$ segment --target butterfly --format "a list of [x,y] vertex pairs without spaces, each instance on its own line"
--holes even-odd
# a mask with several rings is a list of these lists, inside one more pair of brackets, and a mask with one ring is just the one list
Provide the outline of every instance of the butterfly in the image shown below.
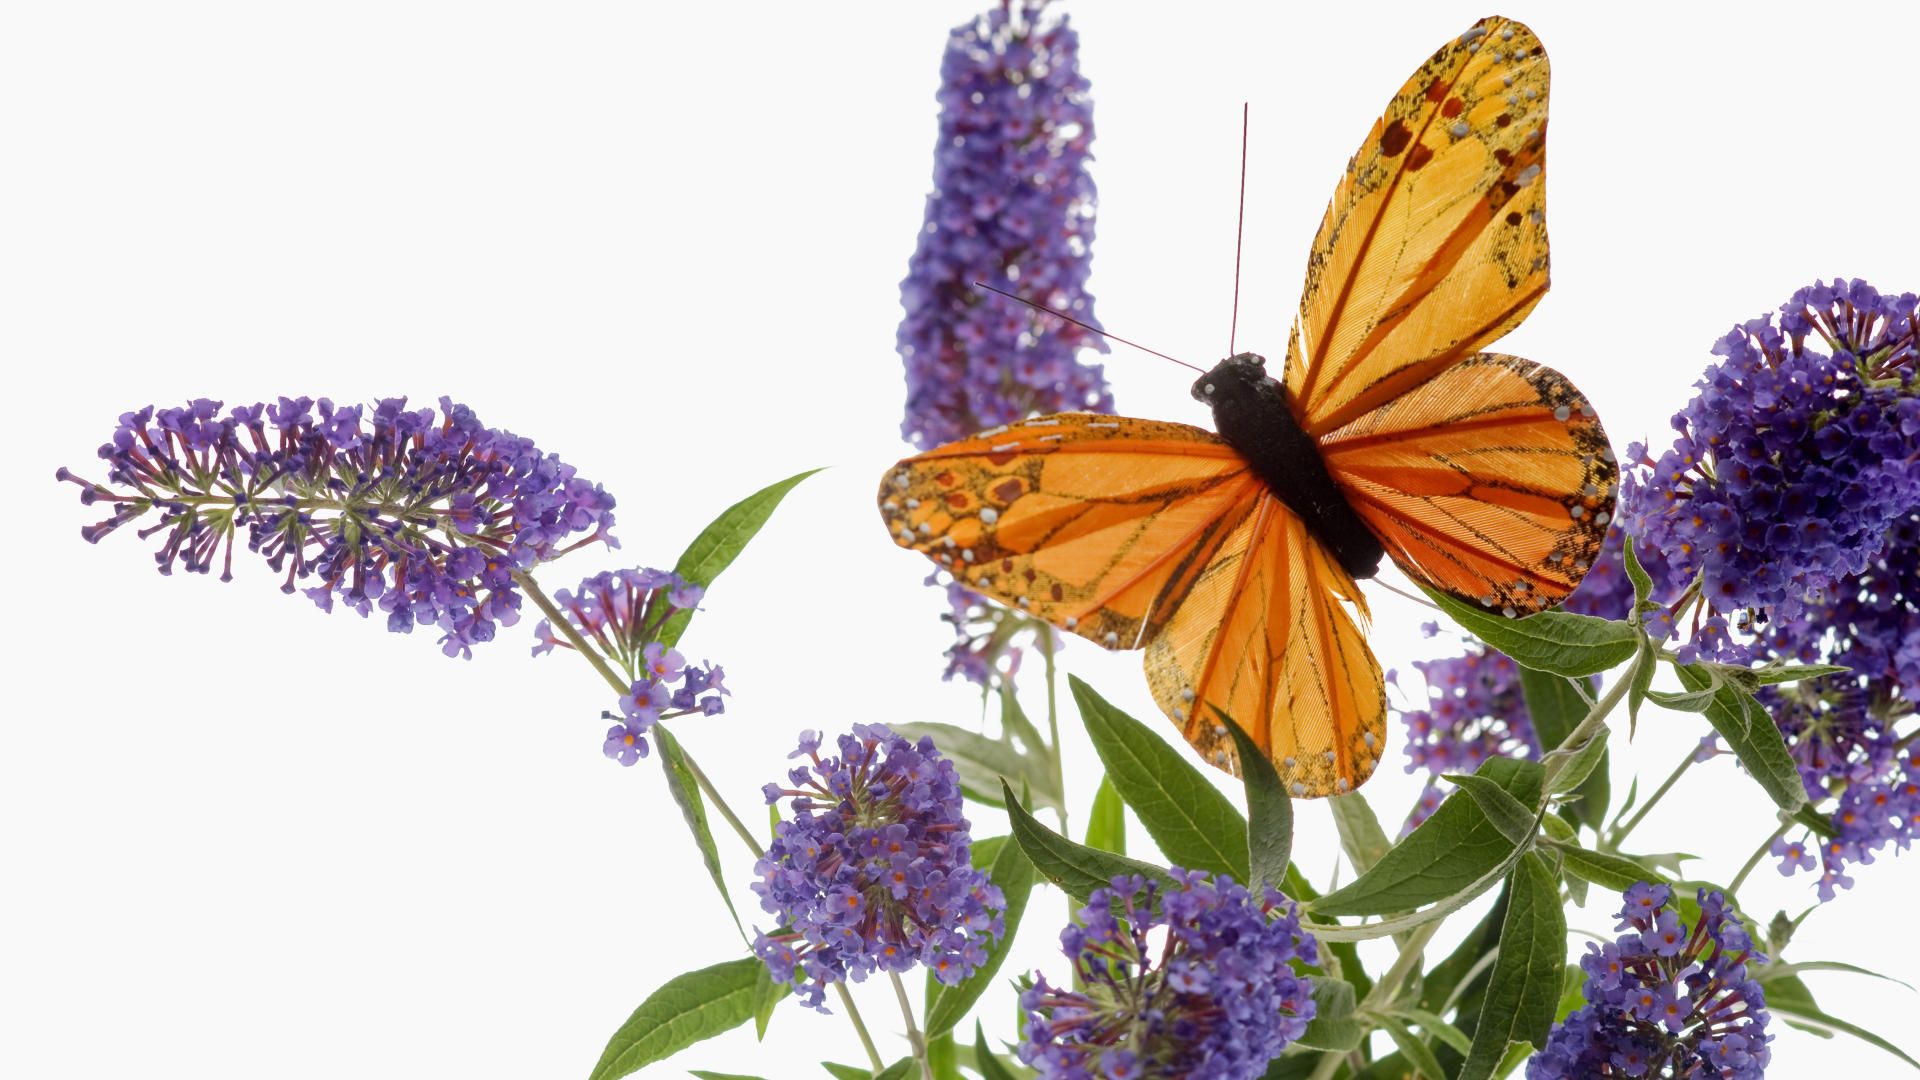
[[1142,649],[1151,694],[1193,747],[1215,765],[1237,771],[1234,743],[1218,714],[1231,717],[1271,759],[1296,798],[1347,793],[1370,777],[1384,750],[1386,705],[1382,672],[1363,635],[1369,612],[1357,585],[1389,559],[1413,582],[1513,618],[1551,608],[1572,592],[1596,558],[1613,512],[1618,468],[1594,408],[1563,375],[1527,359],[1481,350],[1524,320],[1549,287],[1544,177],[1549,64],[1538,39],[1524,24],[1491,16],[1433,54],[1395,95],[1347,166],[1311,248],[1301,302],[1278,378],[1252,352],[1229,356],[1195,381],[1192,395],[1211,408],[1217,433],[1179,423],[1069,412],[998,427],[903,460],[884,474],[878,500],[898,545],[921,551],[971,589],[1111,649]]

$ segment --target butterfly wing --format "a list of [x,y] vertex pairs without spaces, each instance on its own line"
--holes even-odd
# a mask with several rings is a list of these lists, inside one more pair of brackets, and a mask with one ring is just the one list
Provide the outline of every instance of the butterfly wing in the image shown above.
[[1264,487],[1240,457],[1214,434],[1186,425],[1071,412],[1040,418],[955,442],[902,461],[881,481],[880,509],[898,544],[921,551],[970,588],[1110,648],[1138,648],[1181,606],[1182,600],[1251,511]]
[[1515,617],[1556,605],[1572,592],[1597,556],[1614,509],[1618,469],[1597,415],[1583,395],[1559,372],[1519,357],[1484,353],[1468,359],[1320,440],[1329,473],[1397,565],[1412,578],[1457,597]]
[[1548,258],[1543,179],[1549,64],[1536,36],[1523,24],[1494,17],[1483,20],[1428,60],[1399,91],[1349,164],[1312,246],[1303,297],[1288,349],[1286,383],[1294,409],[1309,434],[1323,437],[1470,356],[1520,322],[1548,288]]
[[1352,580],[1284,503],[1264,491],[1199,577],[1172,617],[1148,643],[1144,666],[1156,700],[1200,752],[1218,766],[1233,768],[1234,743],[1212,710],[1216,707],[1234,719],[1274,762],[1295,797],[1315,797],[1346,792],[1368,779],[1381,756],[1385,737],[1385,702],[1381,672],[1348,605],[1365,618],[1365,607]]

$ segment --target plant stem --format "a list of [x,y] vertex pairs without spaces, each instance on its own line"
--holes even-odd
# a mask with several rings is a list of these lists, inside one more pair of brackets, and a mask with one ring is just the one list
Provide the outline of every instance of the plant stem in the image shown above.
[[885,1066],[877,1051],[870,1034],[844,982],[835,982],[834,985],[842,1005],[855,1028],[861,1043],[869,1060],[872,1072],[877,1075],[884,1070]]
[[1435,920],[1408,932],[1400,945],[1400,951],[1393,964],[1374,985],[1362,1006],[1377,1002],[1383,1007],[1391,1005],[1393,997],[1398,994],[1401,985],[1424,954],[1424,950],[1444,920]]
[[1068,831],[1068,823],[1058,718],[1055,653],[1057,646],[1051,626],[1040,624],[1037,637],[1044,661],[1052,781],[1061,798],[1058,814],[1060,831],[1064,836]]
[[1772,844],[1782,836],[1789,827],[1789,823],[1783,823],[1752,854],[1728,886],[1727,891],[1730,895],[1736,895],[1740,887],[1765,855],[1770,851]]
[[1696,762],[1696,752],[1690,752],[1647,800],[1626,822],[1617,824],[1606,837],[1604,851],[1616,851],[1620,842],[1635,828],[1661,798],[1672,789],[1682,776]]
[[[1587,715],[1567,735],[1555,749],[1556,753],[1563,751],[1571,752],[1585,745],[1604,725],[1609,714],[1625,695],[1644,659],[1645,653],[1636,651],[1635,656],[1607,691],[1592,707]],[[1546,762],[1546,780],[1549,785],[1565,767],[1569,757],[1563,756]]]
[[914,1059],[917,1063],[922,1080],[934,1080],[931,1065],[927,1055],[926,1041],[916,1023],[907,991],[898,973],[890,971],[889,976],[901,1009]]

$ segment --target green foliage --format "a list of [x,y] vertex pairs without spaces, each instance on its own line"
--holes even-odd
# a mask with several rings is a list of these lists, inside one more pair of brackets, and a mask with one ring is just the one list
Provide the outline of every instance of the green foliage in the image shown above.
[[1103,776],[1090,809],[1085,839],[1088,846],[1124,855],[1126,847],[1125,805],[1110,779]]
[[697,1042],[712,1037],[745,1023],[754,1013],[757,980],[766,968],[757,958],[743,958],[689,972],[673,978],[648,997],[614,1033],[590,1075],[590,1080],[613,1080],[668,1057]]
[[945,723],[899,722],[888,725],[899,735],[916,740],[923,736],[931,737],[942,754],[954,762],[964,793],[970,798],[987,805],[1000,805],[999,791],[1002,779],[1020,784],[1029,791],[1040,806],[1057,810],[1064,809],[1064,800],[1045,749],[1024,748],[1005,730],[998,739]]
[[1003,798],[1012,826],[1012,835],[1039,875],[1059,887],[1075,900],[1084,904],[1092,891],[1107,886],[1114,876],[1136,874],[1166,884],[1172,882],[1163,868],[1076,843],[1051,830],[1031,816],[1003,783]]
[[[820,470],[812,468],[772,484],[748,496],[725,510],[694,539],[675,565],[674,571],[687,581],[709,587],[732,563],[765,525],[786,495],[802,481]],[[658,640],[668,648],[677,643],[691,618],[692,611],[680,611],[663,625]]]
[[[1799,771],[1776,724],[1750,691],[1723,682],[1704,711],[1708,720],[1745,767],[1748,773],[1784,812],[1793,813],[1806,803],[1806,793]],[[1700,690],[1708,687],[1714,682],[1714,674],[1698,665],[1675,666],[1678,676],[1689,689]]]
[[1567,952],[1565,918],[1556,877],[1539,855],[1531,852],[1522,857],[1512,876],[1510,896],[1500,938],[1500,949],[1468,1054],[1455,1080],[1488,1080],[1501,1064],[1512,1041],[1543,1047],[1561,995],[1561,975]]
[[659,746],[662,766],[666,776],[668,789],[700,851],[703,862],[744,943],[747,939],[725,882],[717,848],[710,829],[703,800],[695,777],[678,743],[663,726],[656,725],[653,733]]
[[969,977],[956,985],[941,985],[928,976],[930,996],[923,1025],[930,1037],[948,1033],[963,1019],[981,995],[993,984],[1017,931],[1028,902],[1035,879],[1034,868],[1019,845],[1002,836],[976,842],[971,853],[974,866],[985,868],[993,883],[1001,889],[1006,902],[1003,937],[988,947],[988,960]]
[[1219,716],[1234,738],[1248,807],[1249,883],[1254,889],[1266,884],[1283,890],[1290,863],[1293,832],[1292,801],[1271,762],[1237,723],[1223,713]]
[[1422,590],[1466,631],[1512,658],[1520,666],[1569,677],[1581,677],[1600,673],[1625,662],[1635,654],[1644,635],[1624,621],[1613,621],[1558,611],[1547,611],[1519,619],[1508,619],[1496,612],[1489,612],[1424,586]]

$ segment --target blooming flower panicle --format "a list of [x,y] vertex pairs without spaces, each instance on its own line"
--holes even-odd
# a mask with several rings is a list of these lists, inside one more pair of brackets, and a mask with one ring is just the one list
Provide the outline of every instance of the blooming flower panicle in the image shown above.
[[1744,925],[1719,892],[1699,889],[1700,920],[1690,928],[1673,907],[1670,887],[1641,882],[1629,887],[1616,929],[1628,931],[1609,944],[1590,944],[1582,962],[1585,1004],[1551,1030],[1546,1048],[1530,1057],[1526,1080],[1590,1080],[1603,1077],[1718,1078],[1722,1080],[1761,1080],[1770,1058],[1767,1011],[1762,986],[1750,977],[1747,965],[1767,959],[1756,951]]
[[787,785],[769,784],[764,789],[769,805],[788,798],[794,815],[776,826],[775,839],[757,865],[753,889],[782,925],[772,933],[756,932],[754,948],[776,982],[792,984],[804,1004],[824,1012],[825,985],[882,971],[898,973],[921,963],[944,985],[960,982],[988,959],[987,946],[1004,933],[1005,898],[988,877],[970,863],[971,840],[955,766],[925,737],[913,743],[881,725],[858,725],[837,740],[838,756],[822,758],[820,735],[805,731],[793,756],[810,762],[791,769]]
[[1077,922],[1061,932],[1062,949],[1072,961],[1079,990],[1053,985],[1041,974],[1021,995],[1029,1023],[1018,1056],[1047,1080],[1179,1076],[1191,1080],[1252,1080],[1264,1074],[1267,1064],[1302,1034],[1315,1014],[1311,980],[1294,972],[1291,962],[1317,963],[1317,944],[1300,926],[1296,906],[1271,888],[1260,901],[1233,880],[1175,868],[1168,889],[1137,876],[1121,876],[1090,894]]
[[901,294],[906,314],[897,334],[909,391],[902,434],[922,450],[1031,415],[1075,409],[1112,409],[1102,367],[1079,362],[1081,348],[1107,351],[1101,336],[974,285],[982,282],[1097,327],[1086,286],[1094,217],[1094,187],[1085,167],[1093,131],[1087,81],[1078,72],[1078,38],[1065,17],[1048,17],[1045,0],[1014,0],[953,29],[943,61],[933,190]]
[[90,543],[149,513],[158,519],[142,536],[159,536],[158,569],[208,573],[218,561],[222,580],[230,580],[234,541],[244,532],[247,546],[283,575],[283,592],[299,588],[324,611],[339,603],[365,617],[378,607],[394,632],[410,632],[416,624],[437,627],[445,654],[462,656],[518,619],[521,598],[512,575],[591,542],[618,546],[611,536],[613,497],[525,438],[483,426],[469,408],[441,397],[439,409],[408,410],[405,398],[382,399],[367,407],[283,396],[274,404],[241,405],[222,413],[222,402],[196,398],[184,407],[126,412],[99,455],[106,463],[107,484],[92,483],[63,468],[56,477],[80,485],[82,503],[108,503],[111,515],[81,532]]

